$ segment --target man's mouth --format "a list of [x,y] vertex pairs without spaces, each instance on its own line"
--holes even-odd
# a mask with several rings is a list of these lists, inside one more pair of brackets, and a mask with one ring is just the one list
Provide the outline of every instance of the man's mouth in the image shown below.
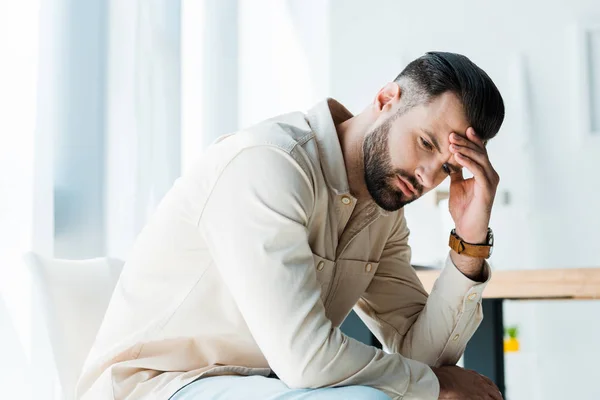
[[408,197],[416,196],[417,194],[412,184],[400,176],[399,175],[397,176],[398,180],[398,185],[402,192]]

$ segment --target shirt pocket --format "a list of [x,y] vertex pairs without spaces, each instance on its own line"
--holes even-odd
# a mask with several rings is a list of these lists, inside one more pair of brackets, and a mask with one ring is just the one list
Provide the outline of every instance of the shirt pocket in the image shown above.
[[321,289],[321,298],[324,303],[326,296],[328,288],[332,278],[335,262],[331,260],[324,258],[313,253],[314,266],[316,273],[318,283],[319,282]]
[[339,259],[337,263],[339,277],[339,281],[337,285],[331,302],[332,314],[338,316],[340,320],[337,319],[333,322],[340,324],[347,315],[352,309],[364,293],[372,280],[379,266],[379,262],[359,260]]

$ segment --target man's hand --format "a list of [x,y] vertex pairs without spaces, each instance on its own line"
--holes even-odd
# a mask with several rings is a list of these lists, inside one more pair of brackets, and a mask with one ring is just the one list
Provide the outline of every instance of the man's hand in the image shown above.
[[[451,174],[449,206],[450,213],[455,223],[456,232],[466,243],[479,244],[485,243],[494,199],[500,178],[492,166],[484,143],[475,133],[471,126],[466,130],[466,138],[454,133],[450,134],[450,150],[457,162],[473,174],[473,178],[465,179],[461,173]],[[452,256],[453,262],[464,274],[473,279],[480,275],[483,260],[461,256],[453,251]]]
[[488,378],[474,371],[465,369],[455,366],[444,366],[436,368],[431,368],[438,378],[440,385],[440,391],[439,400],[503,400],[502,396],[497,386]]

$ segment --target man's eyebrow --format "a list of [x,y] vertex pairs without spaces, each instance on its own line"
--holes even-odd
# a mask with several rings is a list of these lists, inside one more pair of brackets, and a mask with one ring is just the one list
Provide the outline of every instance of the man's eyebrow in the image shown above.
[[430,141],[439,154],[440,152],[441,154],[441,150],[438,142],[434,134],[428,130],[426,129],[421,129],[428,137]]
[[[438,142],[434,134],[430,131],[422,128],[421,130],[427,135],[430,141],[439,154],[440,152],[441,154],[441,150]],[[456,166],[449,163],[445,163],[451,171],[451,173],[455,173],[460,172],[462,168]]]

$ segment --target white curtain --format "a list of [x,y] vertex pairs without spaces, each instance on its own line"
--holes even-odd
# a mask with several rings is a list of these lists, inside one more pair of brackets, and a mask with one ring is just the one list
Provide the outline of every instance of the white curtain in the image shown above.
[[106,173],[105,178],[106,250],[108,255],[125,258],[136,236],[160,200],[180,173],[180,11],[181,1],[163,0],[145,0],[129,1],[111,0],[109,15],[109,33],[107,57]]
[[[105,170],[98,179],[104,180],[105,208],[92,217],[101,222],[97,233],[106,237],[90,247],[105,249],[106,254],[124,258],[135,236],[156,204],[180,173],[180,52],[179,48],[180,2],[169,0],[110,1],[106,30],[95,10],[105,7],[103,2],[79,3],[63,0],[40,1],[36,0],[0,1],[0,88],[0,253],[0,398],[23,399],[55,399],[60,395],[48,340],[43,338],[42,320],[33,306],[30,280],[21,255],[31,250],[53,257],[56,238],[54,224],[54,151],[55,137],[67,127],[81,127],[81,117],[71,107],[79,101],[89,102],[92,106],[85,108],[101,126],[94,125],[95,130],[104,129],[104,146],[82,146],[60,142],[61,156],[104,157]],[[106,75],[106,87],[102,82],[82,88],[78,83],[94,81],[84,68],[100,59],[97,71],[100,76]],[[81,16],[92,19],[93,28],[78,36],[87,27]],[[84,168],[72,174],[93,175]],[[107,56],[104,64],[103,43],[107,43]],[[81,135],[90,134],[83,128]]]
[[[30,381],[32,369],[32,358],[31,294],[25,269],[21,257],[22,253],[33,248],[44,250],[49,241],[43,242],[43,233],[47,233],[49,220],[43,216],[48,204],[42,205],[35,202],[36,195],[49,195],[42,190],[48,185],[37,185],[37,180],[45,178],[49,160],[46,155],[38,153],[40,141],[36,137],[36,118],[38,98],[38,59],[40,55],[40,0],[25,0],[17,2],[0,1],[0,52],[2,59],[0,67],[0,148],[0,241],[0,385],[2,398],[28,399],[32,396],[33,387]],[[34,216],[40,217],[40,224],[34,224]]]

